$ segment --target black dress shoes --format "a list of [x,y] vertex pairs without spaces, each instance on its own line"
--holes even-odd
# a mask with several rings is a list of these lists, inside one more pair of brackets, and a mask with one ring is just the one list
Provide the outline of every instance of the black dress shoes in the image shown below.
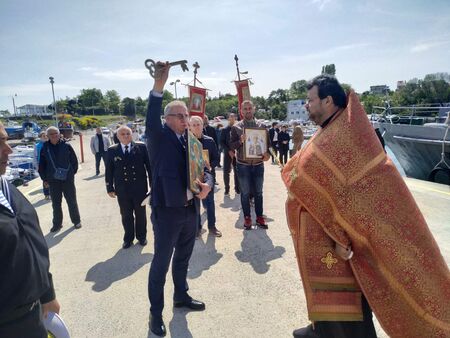
[[320,335],[313,329],[312,325],[308,325],[307,327],[301,328],[293,331],[293,337],[296,338],[320,338]]
[[162,319],[162,317],[152,316],[151,315],[150,322],[150,326],[151,332],[158,336],[162,337],[166,336],[166,332],[167,333],[165,325]]
[[139,240],[139,244],[142,246],[146,246],[148,242],[145,238],[144,240]]
[[124,242],[122,246],[123,249],[127,249],[131,247],[132,243],[133,242]]
[[174,302],[174,307],[178,308],[185,307],[195,311],[201,311],[205,310],[205,303],[202,302],[197,300],[191,299],[192,300],[181,302]]

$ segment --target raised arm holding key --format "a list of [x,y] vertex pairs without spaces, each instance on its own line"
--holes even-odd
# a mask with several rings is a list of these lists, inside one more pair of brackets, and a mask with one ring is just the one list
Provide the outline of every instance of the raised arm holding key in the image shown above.
[[188,127],[188,111],[184,102],[175,100],[169,103],[164,109],[165,124],[161,123],[162,98],[164,87],[168,79],[170,64],[158,62],[156,66],[159,70],[159,75],[154,81],[153,89],[150,93],[146,121],[146,129],[147,143],[152,171],[152,184],[150,204],[152,212],[151,217],[154,233],[154,256],[150,268],[148,289],[150,302],[150,328],[153,333],[159,336],[165,336],[166,330],[162,317],[164,305],[164,286],[167,272],[173,254],[172,269],[174,285],[174,306],[200,311],[205,309],[205,304],[190,297],[187,292],[187,283],[186,279],[189,260],[194,246],[200,205],[199,201],[207,196],[214,184],[212,177],[209,172],[205,171],[205,182],[198,182],[201,192],[195,196],[188,188],[185,132]]

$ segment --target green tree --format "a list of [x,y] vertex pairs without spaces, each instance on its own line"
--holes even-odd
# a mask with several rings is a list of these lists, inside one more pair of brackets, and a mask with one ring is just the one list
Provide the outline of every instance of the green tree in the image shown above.
[[107,113],[119,114],[117,113],[119,113],[120,97],[120,96],[117,91],[113,90],[108,90],[103,97],[102,104],[103,107]]
[[335,76],[336,72],[336,68],[334,64],[327,64],[322,67],[322,74],[326,74],[330,75]]
[[137,115],[146,115],[147,101],[148,100],[143,100],[142,98],[138,96],[135,100],[136,106],[136,111]]
[[292,100],[302,99],[306,99],[307,93],[307,81],[305,80],[299,80],[292,83],[289,90],[289,95]]
[[122,100],[121,105],[121,110],[122,110],[124,115],[128,117],[133,117],[136,115],[136,111],[135,100],[131,98],[127,97],[126,97]]
[[102,108],[102,103],[103,95],[101,90],[99,89],[93,88],[91,89],[82,89],[79,96],[78,97],[78,103],[81,107],[83,111],[85,114],[94,113],[95,109]]
[[164,109],[166,105],[170,102],[174,100],[174,96],[168,90],[164,90],[163,93],[162,109]]

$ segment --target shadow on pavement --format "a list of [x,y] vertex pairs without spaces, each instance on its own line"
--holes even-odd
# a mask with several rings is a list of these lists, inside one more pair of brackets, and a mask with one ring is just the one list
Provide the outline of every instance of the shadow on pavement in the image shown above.
[[60,232],[50,232],[44,236],[47,243],[47,245],[49,249],[57,245],[67,236],[76,229],[72,226],[63,232],[59,231]]
[[173,315],[172,319],[169,324],[169,329],[171,337],[176,338],[193,338],[193,337],[188,327],[186,316],[189,311],[181,309],[175,309],[174,307],[173,311]]
[[139,245],[135,245],[128,249],[121,249],[112,257],[104,262],[100,262],[90,268],[86,275],[85,281],[95,282],[91,289],[97,292],[101,292],[107,289],[115,282],[123,279],[131,275],[150,262],[153,256],[152,254],[142,254],[143,247]]
[[43,197],[43,189],[41,188],[36,190],[35,190],[27,194],[31,196],[32,196],[40,194],[42,194]]
[[40,200],[31,204],[34,206],[32,207],[37,208],[41,206],[46,204],[51,203],[51,200],[47,200],[43,198],[43,199]]
[[[188,269],[188,278],[193,279],[197,278],[201,276],[202,272],[207,270],[214,265],[223,257],[222,253],[217,252],[215,245],[216,237],[206,233],[202,238],[196,240],[194,248],[190,261]],[[203,238],[206,234],[206,242],[204,242]]]
[[264,274],[268,272],[270,268],[269,262],[281,258],[285,251],[285,247],[279,246],[274,247],[273,243],[267,233],[268,230],[254,228],[251,230],[243,230],[243,239],[241,243],[242,251],[236,251],[235,254],[236,258],[241,262],[250,264],[256,273],[260,274]]
[[104,174],[99,174],[101,175],[95,175],[88,177],[84,178],[83,180],[89,181],[100,178],[104,177]]
[[[233,198],[230,197],[230,195],[226,196],[223,196],[223,202],[218,205],[222,208],[230,208],[232,212],[233,211],[239,211],[241,208],[240,194],[235,194]],[[232,194],[234,193],[229,193]]]

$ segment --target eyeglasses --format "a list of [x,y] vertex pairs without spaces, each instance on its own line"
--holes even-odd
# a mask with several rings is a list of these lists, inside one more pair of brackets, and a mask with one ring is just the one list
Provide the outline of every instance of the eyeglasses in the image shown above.
[[169,114],[166,116],[174,116],[178,118],[178,119],[182,121],[183,120],[187,120],[189,119],[189,115],[187,114]]

